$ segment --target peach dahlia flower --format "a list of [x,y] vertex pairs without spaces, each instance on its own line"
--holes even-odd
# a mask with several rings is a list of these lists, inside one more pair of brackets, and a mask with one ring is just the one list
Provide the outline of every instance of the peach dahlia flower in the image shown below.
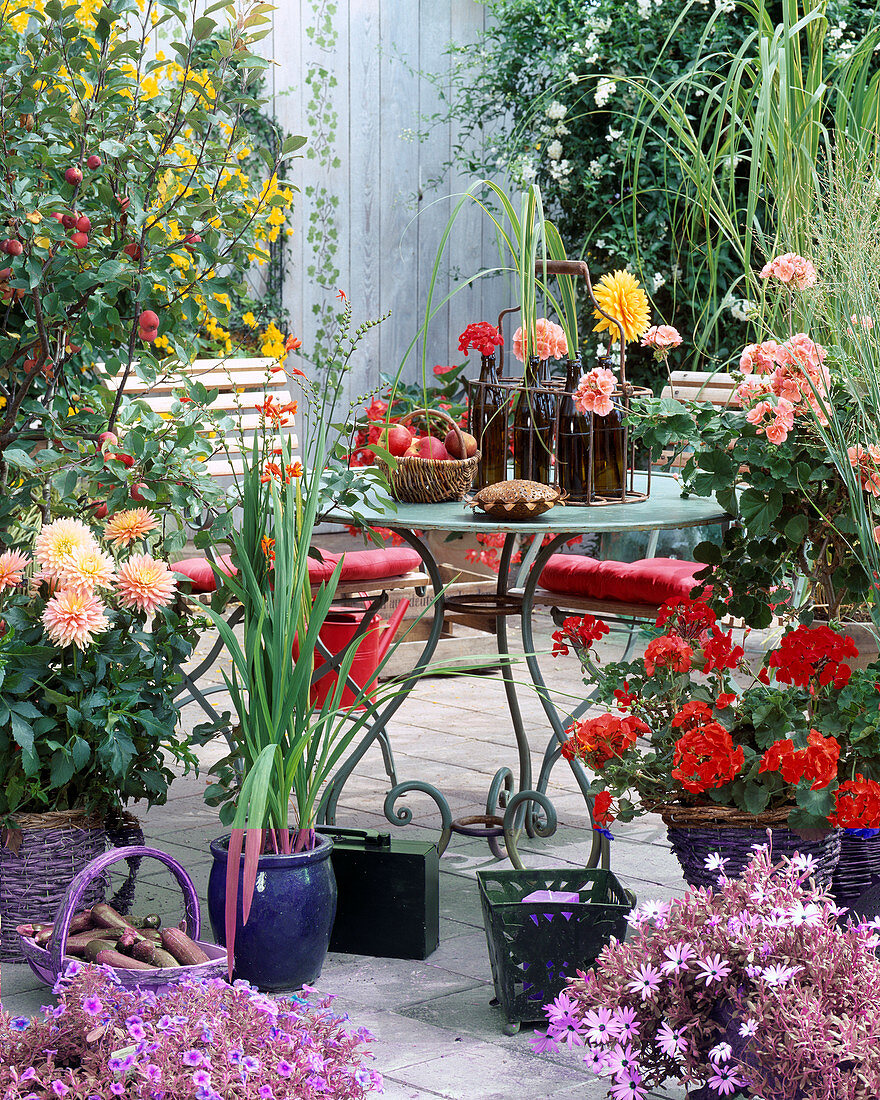
[[73,643],[82,651],[91,643],[96,634],[103,632],[110,626],[104,613],[105,607],[101,600],[92,593],[82,593],[67,588],[48,600],[42,616],[42,620],[47,633],[55,644],[65,646]]
[[119,566],[116,582],[121,604],[146,612],[148,619],[152,619],[156,611],[170,602],[178,584],[166,561],[157,560],[146,554],[132,555],[126,562]]
[[58,571],[58,579],[61,587],[74,590],[84,594],[92,592],[97,588],[109,588],[114,580],[115,570],[113,559],[99,548],[96,546],[76,548],[65,560]]
[[96,544],[91,531],[87,525],[78,519],[63,518],[43,525],[35,540],[35,557],[44,572],[48,574],[57,574],[63,564],[75,550],[96,548]]
[[23,572],[32,559],[16,550],[8,550],[0,554],[0,590],[17,586],[23,580]]
[[110,517],[105,525],[104,532],[104,538],[119,545],[127,546],[137,539],[144,537],[158,526],[158,522],[150,511],[145,508],[137,508],[118,513]]

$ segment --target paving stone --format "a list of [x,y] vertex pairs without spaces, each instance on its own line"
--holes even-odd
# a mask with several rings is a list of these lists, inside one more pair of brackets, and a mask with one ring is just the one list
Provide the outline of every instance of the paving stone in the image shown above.
[[465,989],[482,983],[421,961],[359,957],[357,962],[338,965],[328,961],[316,986],[323,992],[334,993],[362,1005],[392,1009],[414,1004],[431,998]]

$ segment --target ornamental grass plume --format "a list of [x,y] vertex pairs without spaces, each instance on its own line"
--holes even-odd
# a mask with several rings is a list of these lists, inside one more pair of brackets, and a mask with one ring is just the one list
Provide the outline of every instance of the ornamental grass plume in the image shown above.
[[381,1075],[365,1063],[373,1036],[364,1028],[353,1029],[331,1008],[331,996],[309,1001],[310,990],[286,999],[267,997],[239,980],[232,987],[222,980],[181,980],[162,993],[121,988],[109,968],[73,963],[55,987],[60,1002],[34,1021],[0,1012],[0,1094],[7,1100],[113,1100],[116,1096],[136,1100],[324,1100],[359,1100],[382,1087]]
[[875,1100],[880,1094],[880,963],[876,955],[878,922],[841,924],[842,909],[812,886],[813,857],[796,854],[773,865],[769,845],[757,846],[741,878],[731,879],[724,874],[725,860],[712,854],[706,863],[719,872],[716,888],[689,889],[681,900],[645,903],[628,916],[632,929],[625,944],[612,939],[590,971],[570,978],[567,990],[545,1008],[550,1026],[535,1048],[553,1051],[562,1043],[583,1050],[584,1061],[593,1072],[609,1080],[608,1096],[641,1100],[666,1080],[677,1079],[707,1098],[761,1096],[768,1100]]
[[[647,296],[636,278],[626,270],[617,270],[602,276],[594,288],[595,299],[602,311],[619,322],[623,330],[623,338],[626,343],[637,340],[648,331],[650,323],[650,309]],[[620,331],[617,325],[595,309],[593,314],[598,323],[593,327],[594,332],[610,331],[612,341],[619,339]]]

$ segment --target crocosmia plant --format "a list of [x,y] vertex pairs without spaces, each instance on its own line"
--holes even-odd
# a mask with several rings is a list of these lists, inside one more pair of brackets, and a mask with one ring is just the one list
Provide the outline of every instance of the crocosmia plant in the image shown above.
[[192,651],[195,624],[177,604],[175,575],[165,560],[154,555],[151,539],[160,524],[148,508],[135,508],[110,515],[99,534],[79,518],[59,518],[42,526],[31,547],[9,549],[0,554],[0,677],[3,681],[0,708],[0,768],[4,777],[0,814],[81,808],[108,812],[131,798],[163,803],[172,775],[163,756],[167,752],[188,764],[191,758],[184,744],[174,737],[177,714],[172,698],[180,679],[177,669]]
[[40,1100],[44,1097],[74,1100],[161,1100],[295,1100],[358,1100],[382,1086],[381,1075],[365,1064],[372,1035],[362,1028],[353,1031],[331,1007],[332,997],[310,999],[311,989],[288,999],[266,997],[241,980],[231,986],[221,979],[183,980],[162,993],[120,988],[109,968],[74,963],[56,985],[58,1004],[33,1021],[0,1012],[0,1085],[7,1100]]
[[567,619],[554,636],[554,655],[563,656],[574,649],[586,673],[585,680],[611,710],[571,724],[562,755],[583,760],[595,773],[596,823],[605,828],[617,814],[622,821],[667,805],[734,807],[751,815],[786,809],[790,829],[875,828],[880,824],[880,697],[877,692],[880,668],[853,669],[851,663],[859,653],[851,638],[826,626],[799,626],[788,631],[755,671],[745,660],[742,648],[703,599],[673,599],[661,608],[644,655],[633,661],[599,665],[592,649],[609,628],[591,616]]
[[841,924],[841,913],[828,896],[811,889],[812,857],[796,855],[773,866],[767,845],[757,847],[742,877],[730,880],[724,873],[724,860],[714,854],[706,858],[719,873],[716,889],[690,889],[681,900],[644,903],[627,918],[633,927],[625,944],[612,940],[589,973],[578,972],[567,989],[546,1007],[549,1030],[534,1042],[538,1051],[555,1050],[563,1043],[581,1053],[588,1068],[608,1081],[608,1097],[643,1100],[667,1079],[684,1081],[691,1095],[710,1100],[720,1097],[763,1097],[767,1100],[872,1100],[880,1094],[880,962],[874,952],[879,942],[876,924]]

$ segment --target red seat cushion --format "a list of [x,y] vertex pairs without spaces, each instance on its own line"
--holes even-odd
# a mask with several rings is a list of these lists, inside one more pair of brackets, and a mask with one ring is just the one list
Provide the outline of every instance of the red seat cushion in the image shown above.
[[612,560],[603,561],[584,556],[556,554],[550,557],[541,575],[539,586],[549,591],[601,600],[658,606],[668,599],[675,597],[689,596],[696,584],[695,575],[706,567],[702,564],[670,558],[648,558],[629,563]]
[[[387,548],[345,552],[340,579],[341,583],[382,580],[407,574],[421,566],[421,558],[415,550],[403,547]],[[173,569],[190,580],[193,593],[208,593],[216,590],[216,580],[208,558],[198,557],[175,562]],[[329,579],[336,565],[343,556],[320,550],[323,560],[310,557],[308,563],[310,584],[316,585]],[[235,575],[229,555],[223,555],[216,562],[228,575]]]

